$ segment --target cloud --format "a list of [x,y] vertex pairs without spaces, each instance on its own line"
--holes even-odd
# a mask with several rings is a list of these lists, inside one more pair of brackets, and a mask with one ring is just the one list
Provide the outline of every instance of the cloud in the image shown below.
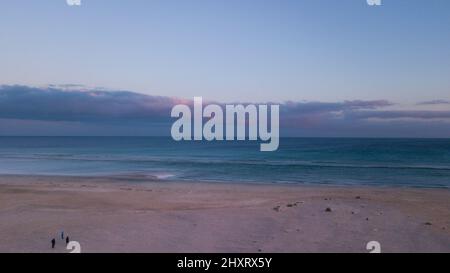
[[[15,86],[0,86],[0,135],[169,135],[171,125],[174,119],[169,116],[173,105],[181,103],[191,105],[193,101],[162,96],[153,96],[127,91],[92,88],[71,84],[69,85],[52,85],[44,88],[14,85]],[[324,102],[288,101],[280,104],[280,128],[282,135],[301,136],[321,136],[390,137],[450,137],[450,111],[412,110],[395,110],[395,103],[385,100],[350,100],[341,102]],[[444,101],[432,101],[442,103]]]
[[[96,121],[119,120],[163,120],[169,118],[172,106],[179,103],[191,104],[191,101],[159,96],[151,96],[128,91],[108,91],[100,88],[92,89],[83,86],[71,84],[72,85],[51,85],[45,88],[22,86],[0,86],[0,118],[60,121]],[[284,117],[306,115],[316,115],[352,111],[374,109],[394,105],[386,100],[363,101],[359,100],[333,103],[319,102],[297,102],[289,101],[282,104],[281,110]]]
[[351,113],[351,117],[359,119],[420,119],[424,120],[437,119],[450,119],[450,111],[360,111]]
[[373,100],[371,101],[355,100],[354,101],[334,102],[293,102],[291,101],[284,104],[280,109],[281,120],[280,122],[283,126],[294,127],[310,127],[326,123],[331,120],[346,119],[349,114],[364,110],[371,110],[394,105],[394,104],[386,100]]
[[353,101],[335,102],[331,103],[327,102],[297,102],[289,101],[284,104],[281,111],[287,115],[312,114],[325,114],[348,111],[353,111],[367,109],[375,109],[388,106],[395,105],[389,101],[383,100],[377,100],[369,101],[355,100]]
[[417,105],[437,105],[450,104],[450,101],[446,100],[433,100],[429,101],[426,101],[417,103]]
[[51,87],[41,88],[22,86],[0,86],[0,118],[57,121],[111,121],[126,120],[167,121],[172,107],[179,101],[173,98],[158,96],[150,96],[127,91],[81,90]]

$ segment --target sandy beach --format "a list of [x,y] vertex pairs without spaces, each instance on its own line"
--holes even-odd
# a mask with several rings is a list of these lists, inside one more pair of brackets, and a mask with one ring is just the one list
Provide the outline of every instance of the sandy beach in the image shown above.
[[[382,252],[450,252],[450,191],[445,189],[382,188],[360,187],[315,187],[295,185],[235,184],[150,181],[128,177],[96,177],[0,176],[0,252],[68,252],[63,241],[58,237],[61,230],[81,244],[82,252],[368,252],[365,245],[370,241],[379,241]],[[52,250],[50,244],[51,238],[56,238],[56,247]]]

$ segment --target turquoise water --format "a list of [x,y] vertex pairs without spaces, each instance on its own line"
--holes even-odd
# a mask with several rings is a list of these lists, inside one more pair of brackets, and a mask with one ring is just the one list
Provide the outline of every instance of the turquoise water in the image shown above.
[[444,139],[367,139],[345,138],[281,138],[279,151],[273,152],[259,152],[259,142],[175,142],[171,138],[159,137],[0,137],[0,174],[82,175],[111,175],[134,174],[155,176],[163,180],[196,180],[209,181],[286,183],[349,185],[369,185],[450,188],[450,140]]

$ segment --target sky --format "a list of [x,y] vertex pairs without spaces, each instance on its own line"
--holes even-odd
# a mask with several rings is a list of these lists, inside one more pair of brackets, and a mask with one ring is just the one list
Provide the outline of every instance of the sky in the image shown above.
[[[368,6],[365,0],[225,0],[182,0],[178,1],[138,0],[81,0],[81,6],[68,6],[65,0],[3,0],[0,9],[0,135],[124,135],[150,135],[168,132],[170,106],[177,102],[199,96],[209,101],[258,103],[269,102],[281,103],[281,124],[286,135],[313,136],[450,137],[450,0],[382,0],[382,6]],[[102,99],[89,100],[100,93]]]

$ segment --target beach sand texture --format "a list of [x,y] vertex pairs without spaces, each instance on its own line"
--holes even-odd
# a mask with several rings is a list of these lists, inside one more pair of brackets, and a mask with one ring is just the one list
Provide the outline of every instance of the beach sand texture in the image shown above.
[[[367,187],[315,187],[295,185],[234,184],[181,182],[133,181],[125,177],[96,177],[0,176],[0,252],[68,252],[63,241],[58,237],[61,229],[73,240],[80,242],[82,252],[368,252],[365,245],[370,241],[379,241],[382,252],[450,252],[450,191],[445,189],[379,188]],[[56,237],[56,248],[51,250],[50,240]]]

